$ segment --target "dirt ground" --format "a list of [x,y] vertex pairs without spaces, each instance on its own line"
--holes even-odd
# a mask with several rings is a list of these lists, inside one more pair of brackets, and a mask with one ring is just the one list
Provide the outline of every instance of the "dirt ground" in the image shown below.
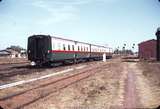
[[[30,109],[108,109],[112,108],[116,109],[121,108],[153,108],[158,107],[159,104],[160,106],[160,79],[159,81],[160,75],[159,77],[160,69],[160,64],[158,63],[132,62],[120,62],[122,61],[118,59],[106,64],[106,68],[101,71],[90,77],[85,80],[83,80],[78,83],[72,85],[49,96],[36,102],[29,106]],[[130,79],[129,81],[126,79]],[[28,109],[28,107],[25,108]]]
[[15,58],[7,57],[9,58],[0,57],[0,65],[3,64],[8,64],[21,63],[25,63],[29,62],[27,58]]
[[[46,96],[41,99],[36,100],[32,103],[21,108],[24,109],[122,109],[127,108],[129,109],[140,108],[144,109],[149,108],[155,108],[159,106],[160,104],[160,63],[154,62],[140,62],[136,59],[128,60],[118,58],[116,59],[112,59],[102,64],[101,61],[99,65],[103,64],[103,67],[99,67],[93,71],[97,72],[87,78],[83,79],[60,90],[56,90],[55,92],[50,94]],[[4,92],[3,90],[0,92]],[[34,85],[34,83],[31,84]],[[52,90],[51,87],[50,90]],[[3,96],[2,93],[1,96]],[[100,62],[95,62],[98,63]],[[88,68],[83,68],[86,69]]]

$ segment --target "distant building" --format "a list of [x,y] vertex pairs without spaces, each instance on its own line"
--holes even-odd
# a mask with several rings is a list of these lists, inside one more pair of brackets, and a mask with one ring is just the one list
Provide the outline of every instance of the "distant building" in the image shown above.
[[10,57],[11,55],[11,53],[5,50],[0,50],[0,57]]
[[141,42],[142,43],[138,44],[139,48],[139,53],[138,54],[140,59],[144,59],[149,60],[147,59],[152,60],[156,60],[156,53],[157,55],[156,48],[156,43],[157,43],[155,39],[152,39],[147,41]]
[[10,56],[11,54],[11,58],[19,57],[20,59],[21,55],[18,51],[16,51],[10,48],[8,48],[5,50],[11,53]]
[[4,57],[15,58],[22,58],[20,57],[26,58],[26,51],[24,50],[22,50],[19,52],[10,48],[8,48],[4,50],[0,50],[0,57]]
[[27,56],[27,51],[25,50],[21,50],[20,55],[21,53],[21,57],[26,58]]

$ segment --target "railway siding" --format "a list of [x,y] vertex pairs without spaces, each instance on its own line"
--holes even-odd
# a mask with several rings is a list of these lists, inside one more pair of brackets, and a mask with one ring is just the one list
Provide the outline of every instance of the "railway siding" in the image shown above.
[[36,81],[48,78],[58,75],[59,75],[70,72],[74,70],[78,70],[83,68],[87,66],[85,65],[81,65],[83,66],[79,66],[74,68],[67,69],[54,73],[53,73],[46,75],[40,77],[27,80],[24,80],[15,82],[2,85],[0,85],[0,90],[12,87],[24,84]]
[[[79,66],[74,68],[74,69],[66,71],[62,71],[61,73],[68,72],[70,71],[70,75],[59,76],[59,78],[53,78],[42,80],[39,81],[40,83],[38,84],[40,85],[36,84],[37,86],[37,87],[32,88],[25,91],[20,91],[19,93],[6,95],[6,96],[1,98],[0,104],[5,104],[6,107],[4,108],[13,108],[22,107],[26,105],[28,105],[28,103],[33,102],[33,101],[38,99],[43,98],[43,93],[46,97],[46,95],[56,91],[58,89],[60,89],[67,86],[84,78],[86,78],[92,74],[94,72],[88,72],[94,69],[97,69],[98,67],[90,68],[84,70],[80,70],[86,66],[84,64],[83,66]],[[21,100],[21,104],[17,106],[17,105],[19,101],[17,100],[22,98],[21,97],[24,99],[25,97],[29,98],[29,100],[22,101],[24,102],[23,104]],[[8,89],[3,90],[3,95],[5,95],[4,93],[8,93],[5,91],[6,90]],[[10,105],[10,103],[14,105],[7,107],[9,102]],[[76,73],[71,73],[72,72],[75,70]],[[36,83],[38,83],[39,82],[37,81]],[[14,88],[9,89],[11,90]],[[44,76],[42,78],[44,79]],[[47,76],[45,76],[45,77],[49,77]],[[100,65],[101,65],[100,63],[99,67]],[[66,82],[63,82],[64,81]]]

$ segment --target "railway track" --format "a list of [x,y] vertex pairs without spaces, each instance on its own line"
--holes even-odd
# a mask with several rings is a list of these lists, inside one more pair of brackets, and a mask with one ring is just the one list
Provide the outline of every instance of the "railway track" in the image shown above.
[[[63,67],[75,65],[76,64],[64,64],[57,66],[53,67],[33,67],[28,64],[30,63],[17,63],[13,64],[4,64],[0,65],[0,79],[5,79],[5,78],[14,76],[19,75],[23,75],[28,73],[29,75],[29,73],[40,72],[50,68],[55,68],[55,70],[58,66],[58,68],[63,68]],[[85,63],[79,63],[78,65],[84,64],[88,65],[86,64],[91,64],[96,62],[87,62]]]
[[19,79],[24,80],[25,80],[27,76],[33,77],[37,77],[38,75],[47,74],[45,71],[45,70],[50,69],[52,69],[57,72],[58,71],[62,70],[66,68],[73,67],[81,65],[92,65],[93,63],[93,65],[97,62],[85,62],[87,63],[72,64],[73,65],[69,64],[65,64],[53,67],[31,67],[29,64],[28,62],[28,64],[24,63],[18,64],[4,65],[0,65],[0,85],[6,84],[11,82],[15,82],[17,78],[17,75]]
[[36,85],[36,87],[33,87],[24,91],[18,92],[19,93],[14,93],[4,97],[0,98],[0,105],[5,109],[17,109],[22,108],[30,104],[51,94],[70,85],[75,83],[86,78],[87,78],[93,74],[102,70],[103,64],[101,67],[101,65],[94,67],[94,65],[90,68],[88,68],[84,70],[79,70],[78,73],[74,73],[71,75],[59,76],[61,77],[47,79],[43,80],[40,80]]
[[[20,64],[22,65],[18,64],[13,64],[15,65],[0,65],[0,83],[1,85],[5,83],[12,82],[15,80],[13,78],[17,76],[22,76],[27,75],[31,74],[30,75],[35,73],[36,72],[41,72],[45,70],[46,69],[38,69],[32,68],[27,64]],[[10,80],[12,81],[9,81]]]

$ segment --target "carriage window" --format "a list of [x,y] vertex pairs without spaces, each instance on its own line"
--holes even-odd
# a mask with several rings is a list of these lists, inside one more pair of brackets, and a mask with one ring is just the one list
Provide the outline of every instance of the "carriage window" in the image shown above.
[[78,52],[80,49],[78,45],[78,47]]
[[58,44],[58,50],[62,49],[61,48],[61,44],[59,42]]
[[72,49],[74,52],[74,45],[72,45]]
[[65,44],[63,44],[63,50],[67,49],[65,48]]
[[84,52],[86,50],[84,46]]
[[83,51],[82,45],[81,47],[81,51]]
[[70,52],[70,45],[68,45],[68,49]]
[[55,43],[52,44],[52,49],[55,49]]

